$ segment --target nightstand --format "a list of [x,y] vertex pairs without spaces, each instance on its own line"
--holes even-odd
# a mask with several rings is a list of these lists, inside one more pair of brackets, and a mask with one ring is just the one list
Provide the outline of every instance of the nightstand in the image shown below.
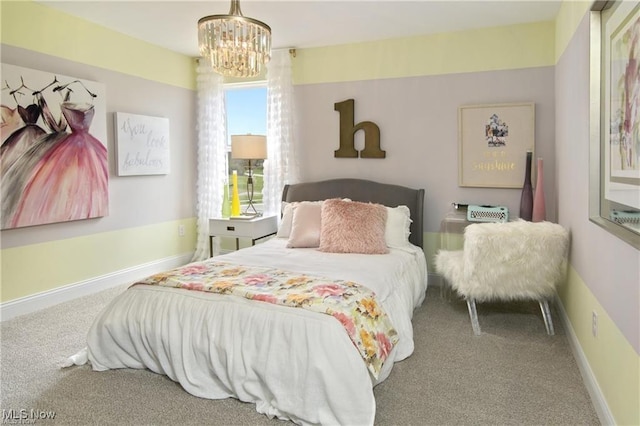
[[213,237],[217,236],[234,237],[236,240],[236,250],[239,249],[239,238],[246,238],[252,240],[252,246],[258,240],[273,235],[277,233],[277,220],[276,216],[263,216],[250,219],[224,218],[209,219],[210,252],[210,256],[213,256]]
[[454,211],[449,213],[441,220],[440,235],[440,248],[446,250],[458,250],[463,248],[463,237],[465,228],[474,222],[467,221],[466,211],[462,212]]
[[[447,250],[460,250],[463,248],[465,228],[474,222],[468,222],[466,215],[466,209],[449,211],[441,221],[440,232],[440,249]],[[440,296],[445,299],[450,300],[452,296],[452,291],[450,285],[445,281],[444,277],[441,277]]]

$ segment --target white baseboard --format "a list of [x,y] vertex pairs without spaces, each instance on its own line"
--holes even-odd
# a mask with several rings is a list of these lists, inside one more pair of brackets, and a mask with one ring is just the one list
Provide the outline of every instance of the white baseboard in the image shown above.
[[558,309],[560,317],[566,331],[570,346],[586,387],[599,419],[602,425],[616,425],[615,421],[596,379],[570,322],[567,314],[560,300],[556,296],[556,306]]
[[0,304],[0,320],[4,321],[67,301],[131,282],[162,271],[186,264],[193,258],[193,252],[170,257],[124,269],[111,273],[28,296],[6,302]]

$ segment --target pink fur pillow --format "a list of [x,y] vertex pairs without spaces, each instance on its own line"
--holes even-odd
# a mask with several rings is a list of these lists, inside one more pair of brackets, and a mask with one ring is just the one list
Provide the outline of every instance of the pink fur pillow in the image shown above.
[[338,199],[325,200],[322,206],[321,212],[320,251],[338,253],[384,254],[389,252],[385,240],[385,231],[387,216],[387,211],[384,205],[350,201],[345,201]]

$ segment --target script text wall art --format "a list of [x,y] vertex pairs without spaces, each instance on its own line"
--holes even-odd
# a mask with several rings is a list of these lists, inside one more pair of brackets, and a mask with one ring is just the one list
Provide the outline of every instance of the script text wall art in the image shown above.
[[169,131],[169,118],[147,116],[120,112],[115,112],[115,121],[117,144],[118,176],[169,174],[170,170]]

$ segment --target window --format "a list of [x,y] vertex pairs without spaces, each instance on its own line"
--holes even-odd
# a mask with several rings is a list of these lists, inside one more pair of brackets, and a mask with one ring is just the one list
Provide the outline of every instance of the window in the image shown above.
[[[247,184],[248,164],[247,160],[235,160],[231,158],[231,135],[246,134],[266,135],[267,109],[267,89],[265,83],[247,85],[226,85],[225,90],[227,125],[227,150],[228,154],[227,161],[229,176],[229,182],[231,182],[231,175],[235,169],[238,175],[238,187],[242,212],[248,203]],[[263,160],[254,160],[252,164],[254,187],[253,203],[260,212],[262,210]],[[229,195],[233,189],[229,187]]]

